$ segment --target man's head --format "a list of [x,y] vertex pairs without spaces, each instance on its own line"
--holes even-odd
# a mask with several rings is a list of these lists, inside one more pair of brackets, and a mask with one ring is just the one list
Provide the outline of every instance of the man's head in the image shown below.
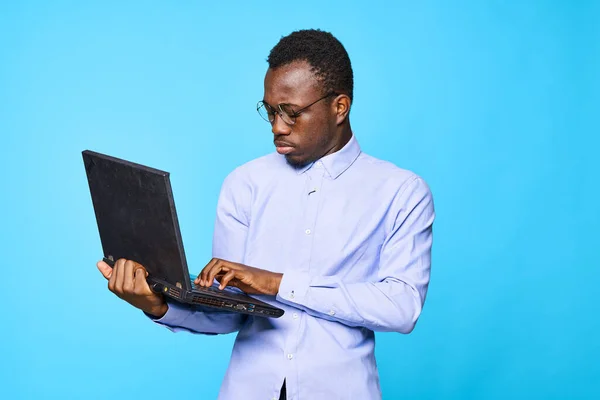
[[307,164],[342,148],[352,135],[348,116],[353,95],[353,76],[351,64],[347,52],[339,41],[329,33],[317,30],[301,30],[282,38],[271,51],[268,58],[269,67],[265,77],[263,102],[259,104],[259,112],[271,122],[278,153],[285,154],[289,163],[296,166]]

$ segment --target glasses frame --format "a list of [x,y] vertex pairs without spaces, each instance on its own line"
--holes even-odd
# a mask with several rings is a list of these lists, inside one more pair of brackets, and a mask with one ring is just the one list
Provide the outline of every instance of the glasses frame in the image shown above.
[[[275,121],[275,114],[279,114],[279,115],[283,122],[290,126],[294,125],[298,116],[299,116],[310,107],[318,102],[334,95],[336,96],[340,94],[336,92],[330,92],[322,97],[303,107],[298,110],[294,110],[290,104],[285,103],[281,103],[276,106],[277,108],[274,107],[262,100],[257,103],[257,111],[261,117],[263,119],[273,125]],[[292,116],[283,110],[284,105],[285,106],[289,107],[293,112]],[[267,119],[261,114],[260,109],[262,107],[264,107],[268,115]],[[291,122],[291,123],[286,121],[286,116]]]

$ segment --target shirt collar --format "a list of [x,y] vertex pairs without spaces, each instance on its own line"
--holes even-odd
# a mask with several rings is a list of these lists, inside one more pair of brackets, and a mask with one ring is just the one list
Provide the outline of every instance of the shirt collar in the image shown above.
[[331,178],[332,179],[336,179],[351,166],[361,153],[361,149],[354,135],[350,139],[342,149],[326,156],[297,170],[298,174],[301,174],[314,167],[315,163],[321,163]]

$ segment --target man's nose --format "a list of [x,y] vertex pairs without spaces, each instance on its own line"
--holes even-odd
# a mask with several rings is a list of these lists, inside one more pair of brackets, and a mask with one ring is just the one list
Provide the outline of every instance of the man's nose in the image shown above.
[[277,136],[278,135],[289,135],[292,131],[291,127],[287,124],[284,122],[279,113],[275,113],[274,120],[272,124],[272,133]]

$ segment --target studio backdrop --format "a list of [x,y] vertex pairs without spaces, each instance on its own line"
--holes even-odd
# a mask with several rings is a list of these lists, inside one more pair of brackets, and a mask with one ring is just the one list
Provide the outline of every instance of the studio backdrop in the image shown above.
[[436,206],[431,283],[422,316],[411,335],[377,333],[376,352],[384,399],[600,399],[598,283],[600,279],[598,191],[600,12],[599,1],[368,1],[240,2],[167,1],[21,1],[0,3],[0,178],[1,241],[0,386],[3,398],[144,399],[173,398],[216,399],[236,335],[204,336],[168,332],[110,293],[95,265],[102,251],[80,151],[89,149],[169,171],[189,266],[197,274],[210,259],[215,209],[222,181],[231,169],[274,150],[270,127],[256,112],[256,102],[262,99],[267,54],[281,37],[304,27],[331,31],[347,48],[354,68],[355,92],[350,119],[362,151],[418,173],[430,184]]

